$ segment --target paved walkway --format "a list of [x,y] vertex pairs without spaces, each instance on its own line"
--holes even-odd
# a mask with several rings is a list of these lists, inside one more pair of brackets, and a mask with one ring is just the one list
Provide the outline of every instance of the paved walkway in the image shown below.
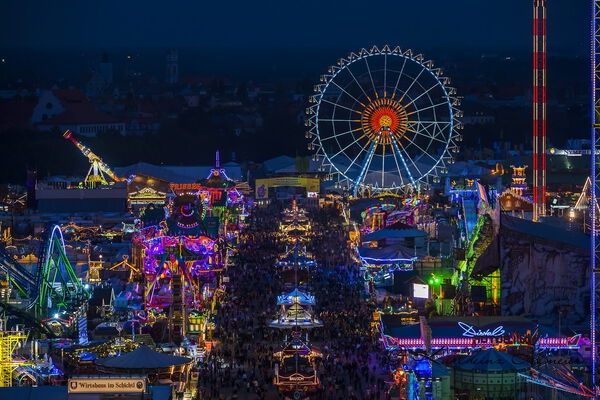
[[[268,327],[268,321],[274,318],[277,309],[275,297],[283,292],[274,265],[275,258],[286,249],[277,231],[281,208],[272,206],[265,209],[256,209],[250,219],[250,226],[244,235],[235,266],[229,269],[230,284],[223,302],[219,305],[217,329],[214,334],[219,343],[209,357],[201,373],[199,385],[205,399],[284,399],[273,384],[273,353],[283,342],[283,332]],[[370,331],[372,306],[363,302],[363,286],[346,244],[347,234],[337,210],[329,208],[310,213],[314,236],[307,246],[322,266],[312,271],[310,285],[317,301],[316,310],[325,327],[310,330],[309,335],[312,344],[319,347],[324,356],[317,368],[323,388],[310,397],[317,399],[385,399],[385,380],[387,372],[383,366],[385,361],[378,343]]]

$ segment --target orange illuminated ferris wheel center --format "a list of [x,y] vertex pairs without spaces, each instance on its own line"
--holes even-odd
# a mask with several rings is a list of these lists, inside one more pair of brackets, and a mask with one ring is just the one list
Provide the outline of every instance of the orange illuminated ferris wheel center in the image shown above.
[[373,101],[367,105],[362,113],[361,122],[362,128],[369,140],[374,141],[382,145],[392,145],[392,139],[397,140],[401,138],[407,130],[408,122],[408,116],[405,107],[395,100],[384,98],[380,98]]

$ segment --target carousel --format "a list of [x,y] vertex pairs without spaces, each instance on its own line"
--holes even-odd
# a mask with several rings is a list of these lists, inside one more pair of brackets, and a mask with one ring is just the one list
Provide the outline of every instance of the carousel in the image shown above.
[[[223,247],[219,238],[210,234],[207,228],[206,209],[199,195],[183,194],[172,199],[169,203],[166,211],[153,208],[146,209],[142,218],[143,226],[134,238],[134,249],[140,262],[140,269],[143,273],[144,287],[144,308],[146,313],[153,311],[161,313],[168,320],[170,341],[180,342],[190,331],[190,325],[199,325],[190,321],[190,311],[196,310],[193,320],[197,320],[197,311],[206,316],[204,320],[209,320],[215,301],[214,297],[220,293],[218,277],[223,267]],[[203,340],[205,332],[199,332]]]
[[323,323],[314,316],[313,307],[315,303],[315,298],[310,293],[296,289],[284,295],[278,296],[278,306],[280,306],[280,311],[277,318],[269,324],[270,327],[283,329],[292,328],[309,328],[322,327]]
[[301,340],[302,336],[300,332],[296,331],[291,334],[291,340],[287,341],[281,351],[274,353],[274,358],[276,359],[274,383],[279,389],[285,392],[309,392],[314,391],[320,388],[321,384],[316,372],[316,362],[318,358],[322,357],[322,354],[315,349],[310,347],[307,342]]

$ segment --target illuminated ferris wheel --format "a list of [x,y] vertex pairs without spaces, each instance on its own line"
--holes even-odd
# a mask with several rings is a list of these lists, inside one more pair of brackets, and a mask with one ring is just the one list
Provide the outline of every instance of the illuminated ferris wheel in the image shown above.
[[374,46],[371,50],[363,49],[339,60],[337,65],[331,66],[326,75],[321,76],[321,83],[315,86],[316,94],[309,98],[312,104],[307,110],[307,137],[312,139],[308,149],[316,150],[315,159],[322,160],[322,169],[337,177],[339,185],[353,189],[354,195],[368,187],[375,191],[396,191],[411,192],[426,188],[440,180],[439,176],[447,171],[447,166],[454,162],[452,154],[459,151],[457,143],[461,138],[457,131],[462,127],[457,120],[460,115],[455,89],[448,86],[450,82],[431,61],[425,61],[422,55],[414,55],[411,50],[403,51],[398,47],[391,49],[386,45],[381,50]]

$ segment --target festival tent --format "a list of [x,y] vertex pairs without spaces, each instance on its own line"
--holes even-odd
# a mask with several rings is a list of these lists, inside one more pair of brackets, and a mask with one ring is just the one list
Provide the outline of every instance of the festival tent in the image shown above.
[[105,367],[123,369],[160,369],[175,366],[180,366],[188,364],[192,362],[192,359],[185,357],[173,356],[155,351],[145,346],[140,346],[140,347],[130,352],[120,356],[101,359],[96,361],[96,364]]
[[470,356],[458,361],[454,364],[454,368],[465,371],[478,371],[491,373],[494,372],[523,372],[529,369],[530,365],[526,362],[520,359],[498,350],[492,348],[485,350],[481,350]]
[[363,240],[363,242],[376,241],[391,238],[407,238],[426,237],[429,235],[425,232],[415,228],[399,229],[393,229],[385,228],[376,231],[367,235]]

